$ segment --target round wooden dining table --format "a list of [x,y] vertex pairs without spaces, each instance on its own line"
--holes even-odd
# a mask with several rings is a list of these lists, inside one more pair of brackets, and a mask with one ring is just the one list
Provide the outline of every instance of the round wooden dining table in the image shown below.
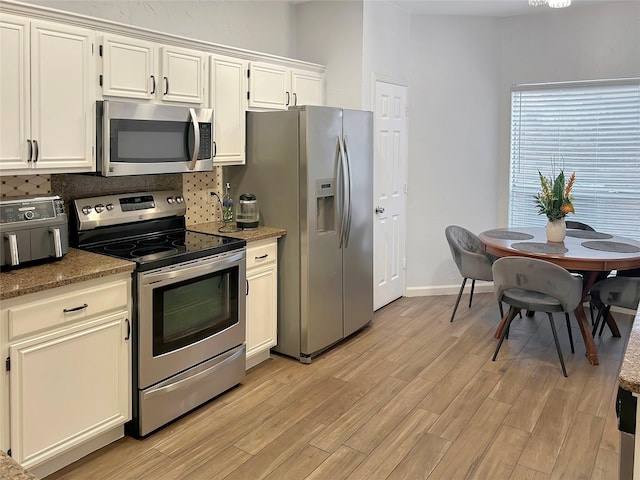
[[[547,241],[545,227],[516,227],[514,228],[495,229],[483,232],[479,236],[487,253],[500,257],[511,256],[527,257],[545,260],[575,272],[580,271],[585,277],[583,292],[583,300],[587,298],[588,293],[600,272],[640,268],[640,242],[624,237],[585,230],[567,230],[565,241],[558,243]],[[574,311],[586,348],[588,360],[593,366],[598,364],[597,351],[589,322],[586,317],[582,303]],[[620,336],[619,329],[610,315],[606,321],[614,336]],[[506,314],[494,335],[499,338],[506,322]]]

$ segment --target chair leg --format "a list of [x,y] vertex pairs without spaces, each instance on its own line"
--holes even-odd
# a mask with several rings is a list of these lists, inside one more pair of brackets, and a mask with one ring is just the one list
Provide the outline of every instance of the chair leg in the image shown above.
[[555,343],[558,355],[561,363],[563,374],[566,378],[568,376],[566,370],[564,361],[560,345],[558,340],[557,333],[553,319],[552,314],[548,312],[548,315],[550,322]]
[[602,317],[602,323],[600,327],[599,336],[600,338],[602,335],[603,331],[606,324],[606,319],[608,318],[610,311],[611,306],[609,304],[605,309],[605,311]]
[[567,326],[568,334],[570,342],[571,350],[572,353],[575,353],[572,332],[570,324],[569,314],[565,312],[565,317]]
[[467,279],[468,278],[463,278],[462,284],[454,307],[450,321],[452,323],[456,312],[463,292]]
[[501,320],[504,316],[504,315],[502,303],[501,301],[498,301],[500,316]]
[[600,322],[604,317],[604,314],[606,309],[606,305],[605,304],[601,304],[598,310],[598,312],[596,316],[595,322],[593,325],[592,332],[592,336],[596,337],[595,336]]
[[469,308],[471,308],[475,284],[475,279],[472,279],[472,282],[470,295],[469,304]]
[[495,361],[498,353],[504,340],[507,335],[510,325],[516,314],[516,310],[512,305],[510,307],[506,324],[504,328],[500,339],[497,347],[492,358],[493,361]]

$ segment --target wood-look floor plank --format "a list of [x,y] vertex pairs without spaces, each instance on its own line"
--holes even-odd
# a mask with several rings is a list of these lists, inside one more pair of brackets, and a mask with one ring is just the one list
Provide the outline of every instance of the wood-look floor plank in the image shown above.
[[242,464],[249,460],[252,456],[233,446],[231,446],[218,453],[212,452],[207,461],[185,472],[181,476],[173,478],[176,480],[221,480],[223,479]]
[[433,387],[435,382],[431,380],[417,377],[403,389],[381,409],[357,430],[344,444],[345,445],[359,451],[366,453],[371,453],[389,434],[414,408],[427,394]]
[[432,434],[426,433],[419,439],[413,447],[388,476],[386,480],[406,480],[410,479],[415,480],[427,479],[441,460],[445,453],[451,445],[451,441],[444,439]]
[[328,479],[335,480],[343,480],[347,479],[353,470],[366,458],[365,454],[344,446],[342,446],[332,454],[317,468],[304,480],[324,480]]
[[400,422],[397,426],[349,476],[349,480],[363,480],[384,479],[393,471],[403,458],[423,435],[438,416],[434,414],[420,409],[415,409]]
[[264,479],[267,480],[279,480],[283,479],[298,480],[304,479],[326,460],[329,454],[312,446],[307,445],[293,455],[288,458]]
[[474,466],[472,472],[467,478],[471,480],[502,479],[508,479],[515,467],[519,458],[529,439],[529,433],[506,425],[502,425],[495,438],[482,457]]
[[614,408],[618,370],[633,317],[615,313],[623,338],[613,338],[608,331],[596,340],[602,365],[592,367],[587,361],[577,325],[572,317],[576,353],[571,355],[562,317],[556,319],[569,377],[563,378],[546,315],[539,314],[517,320],[495,363],[490,360],[497,341],[493,336],[498,320],[494,294],[474,294],[472,309],[465,294],[454,323],[448,322],[456,296],[402,298],[377,311],[370,326],[321,354],[308,365],[278,354],[248,371],[243,383],[143,439],[124,438],[49,476],[46,480],[118,480],[127,479],[180,480],[265,479],[348,480],[358,478],[398,480],[441,479],[539,480],[588,478],[596,480],[617,478],[619,436]]
[[551,476],[551,480],[574,479],[589,479],[592,474],[605,421],[601,417],[578,411],[575,416],[559,455],[555,463]]
[[546,474],[551,474],[553,467],[561,449],[567,433],[574,418],[579,400],[579,395],[573,392],[554,389],[549,396],[548,400],[533,431],[526,447],[518,462],[522,465]]

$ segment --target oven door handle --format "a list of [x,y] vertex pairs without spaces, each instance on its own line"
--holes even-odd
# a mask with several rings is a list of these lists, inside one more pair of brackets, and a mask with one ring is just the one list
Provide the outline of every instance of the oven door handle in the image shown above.
[[192,384],[197,383],[203,378],[215,372],[227,364],[236,360],[245,353],[244,347],[230,356],[210,367],[189,377],[175,382],[168,385],[156,388],[144,393],[145,400],[147,399],[174,391],[182,388],[186,388]]
[[205,263],[199,263],[194,266],[167,271],[163,271],[155,273],[143,273],[143,285],[149,285],[184,277],[189,278],[199,275],[224,269],[237,264],[241,263],[244,255],[244,251],[226,258],[220,259]]

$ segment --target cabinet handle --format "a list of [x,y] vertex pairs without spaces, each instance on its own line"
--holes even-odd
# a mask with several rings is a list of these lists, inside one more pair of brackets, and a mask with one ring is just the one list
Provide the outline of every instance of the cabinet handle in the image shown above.
[[33,140],[33,144],[35,149],[35,154],[34,163],[38,161],[39,157],[39,149],[37,140]]
[[63,312],[66,313],[70,313],[82,310],[87,308],[89,306],[86,303],[82,305],[77,307],[67,309],[63,309]]
[[290,94],[287,90],[286,95],[286,101],[285,106],[288,106],[290,102]]
[[245,280],[246,286],[246,291],[245,295],[248,296],[249,294],[249,284],[248,280]]
[[215,141],[213,141],[213,153],[212,158],[215,158],[217,155],[217,145]]
[[165,82],[165,90],[164,95],[167,95],[169,90],[169,86],[168,77],[163,77],[163,78]]
[[19,253],[17,243],[17,238],[16,234],[10,233],[4,233],[4,237],[8,240],[9,244],[10,261],[10,265],[14,266],[19,265]]
[[264,259],[268,257],[268,254],[262,254],[264,255],[253,257],[256,259],[254,260],[259,260]]
[[125,320],[127,327],[127,333],[125,339],[125,340],[129,340],[130,339],[131,327],[130,322],[128,318],[125,318]]
[[32,161],[33,150],[32,141],[29,139],[27,139],[28,147],[28,157],[27,161],[30,162]]
[[152,85],[152,91],[149,93],[154,94],[155,94],[156,90],[156,83],[155,76],[153,75],[151,75]]
[[297,93],[293,93],[294,103],[293,103],[295,107],[297,104]]

